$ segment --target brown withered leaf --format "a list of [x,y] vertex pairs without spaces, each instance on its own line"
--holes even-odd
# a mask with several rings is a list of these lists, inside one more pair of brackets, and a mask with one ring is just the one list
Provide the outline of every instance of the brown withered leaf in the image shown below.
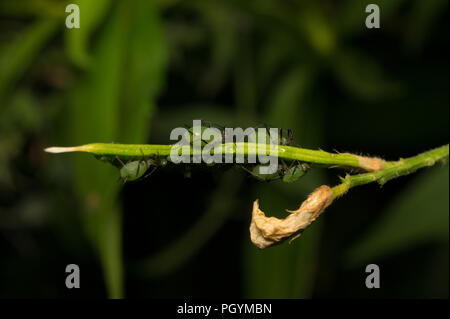
[[296,211],[287,211],[291,214],[283,219],[272,217],[266,217],[263,211],[259,209],[259,201],[255,200],[253,205],[252,218],[250,226],[250,236],[253,243],[259,248],[263,249],[280,243],[291,237],[294,239],[301,235],[304,229],[310,225],[324,210],[332,201],[332,191],[327,185],[323,185],[314,190]]

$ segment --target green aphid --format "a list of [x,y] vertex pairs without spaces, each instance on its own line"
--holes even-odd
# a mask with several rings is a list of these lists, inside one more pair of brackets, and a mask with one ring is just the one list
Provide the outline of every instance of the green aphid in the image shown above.
[[133,181],[138,179],[142,177],[147,171],[150,167],[147,161],[140,160],[138,161],[133,161],[123,165],[123,166],[120,170],[120,178],[124,180],[125,182],[128,181]]
[[282,178],[282,181],[286,183],[292,183],[297,181],[306,174],[310,167],[307,163],[299,163],[295,165],[287,166],[283,161],[282,164],[278,166],[278,170],[271,174],[261,174],[260,169],[261,165],[254,166],[251,171],[244,167],[243,168],[247,171],[254,177],[261,181],[271,181],[276,180]]
[[[125,164],[118,158],[117,159],[122,166],[119,171],[120,177],[124,182],[137,180],[143,177],[147,177],[154,172],[159,165],[163,166],[167,165],[167,160],[162,159],[159,164],[153,159],[149,159],[143,160],[145,159],[131,161]],[[148,174],[147,172],[151,167],[152,169]]]
[[283,182],[288,183],[292,183],[297,181],[307,173],[310,167],[308,164],[304,163],[300,163],[296,165],[288,168],[284,171],[283,176]]

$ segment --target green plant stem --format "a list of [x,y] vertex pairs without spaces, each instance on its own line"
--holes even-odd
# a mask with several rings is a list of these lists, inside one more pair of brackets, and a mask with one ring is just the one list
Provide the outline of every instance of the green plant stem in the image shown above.
[[347,174],[345,178],[341,178],[342,183],[330,189],[333,191],[333,199],[342,195],[347,192],[350,188],[374,182],[377,182],[381,185],[394,178],[409,174],[421,168],[425,167],[432,166],[438,162],[448,160],[449,152],[449,146],[448,144],[417,155],[406,159],[401,159],[397,161],[385,162],[381,170],[374,172],[355,175],[349,175]]
[[[437,162],[447,160],[449,155],[449,144],[442,146],[406,159],[401,159],[397,161],[385,161],[378,158],[364,157],[352,154],[336,154],[330,153],[320,150],[312,150],[288,146],[283,146],[279,145],[277,151],[279,159],[294,160],[333,167],[354,167],[367,170],[372,172],[354,175],[347,174],[345,178],[341,178],[342,183],[332,188],[333,195],[333,199],[342,195],[347,192],[350,188],[361,185],[376,182],[382,185],[389,180],[400,176],[409,174],[423,167],[432,166]],[[153,155],[164,156],[170,156],[173,145],[118,144],[96,143],[73,147],[55,147],[47,148],[46,151],[52,153],[75,152],[87,152],[97,156],[101,156],[112,157],[117,156],[125,159],[136,158],[140,158]],[[263,145],[268,148],[257,148],[262,146],[254,143],[224,143],[222,150],[222,155],[231,154],[253,155],[262,154],[269,154],[269,146],[274,150],[273,145]],[[191,155],[198,153],[191,146],[189,150]],[[378,166],[370,164],[371,163],[379,164]]]
[[[47,148],[46,151],[52,153],[75,152],[87,152],[99,156],[105,156],[110,157],[115,156],[126,159],[147,157],[152,155],[165,156],[169,156],[174,145],[158,145],[136,144],[120,144],[95,143],[72,147],[55,147]],[[304,162],[329,166],[339,166],[359,168],[369,170],[364,163],[371,158],[345,153],[341,154],[337,153],[331,153],[320,150],[313,150],[289,146],[278,145],[278,157],[287,160],[296,160]],[[247,155],[269,154],[269,147],[272,147],[271,151],[276,151],[273,145],[264,145],[265,149],[261,147],[258,150],[258,144],[241,142],[243,143],[228,143],[222,144],[223,148],[222,155],[231,154]],[[190,153],[192,155],[197,154],[191,146]],[[381,164],[385,161],[378,160]]]

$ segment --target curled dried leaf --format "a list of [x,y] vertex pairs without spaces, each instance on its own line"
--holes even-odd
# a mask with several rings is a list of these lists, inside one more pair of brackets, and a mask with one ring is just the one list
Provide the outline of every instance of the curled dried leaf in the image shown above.
[[274,217],[266,217],[263,211],[259,209],[259,201],[256,199],[253,205],[252,218],[250,226],[250,236],[252,241],[257,247],[263,249],[278,244],[291,237],[292,240],[300,236],[304,229],[310,225],[324,210],[332,201],[332,192],[329,186],[323,185],[313,191],[297,210],[293,211],[286,210],[291,214],[285,218],[281,219]]

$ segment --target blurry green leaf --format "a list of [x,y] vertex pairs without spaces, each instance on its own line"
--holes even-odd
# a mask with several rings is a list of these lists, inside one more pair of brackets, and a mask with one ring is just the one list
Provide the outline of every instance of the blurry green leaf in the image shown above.
[[13,130],[19,133],[35,131],[40,126],[42,119],[41,115],[37,106],[36,100],[29,90],[18,89],[11,97],[8,102],[3,104],[4,106],[0,111],[0,126],[3,134],[8,133]]
[[58,24],[58,20],[42,20],[33,24],[27,29],[16,36],[13,42],[4,47],[0,53],[0,103],[4,99],[6,94],[21,77],[28,68],[40,50],[51,37],[57,29]]
[[334,70],[339,82],[349,93],[362,99],[373,100],[388,97],[392,97],[401,94],[403,90],[400,82],[390,80],[385,73],[382,66],[369,56],[355,50],[347,50],[339,53],[336,57],[334,66]]
[[236,48],[236,20],[231,9],[225,4],[219,1],[204,1],[195,3],[200,10],[206,22],[210,29],[211,35],[211,53],[210,64],[205,75],[203,82],[204,89],[210,94],[214,94],[222,85],[229,71],[230,65],[232,63]]
[[130,30],[128,35],[126,57],[124,61],[124,72],[123,76],[126,80],[122,82],[121,111],[121,127],[120,142],[125,143],[145,143],[149,133],[150,121],[156,107],[156,99],[162,87],[165,80],[165,73],[167,62],[167,52],[159,10],[151,1],[141,0],[136,0],[133,9],[133,17],[131,21]]
[[54,18],[61,17],[65,16],[64,6],[65,6],[64,2],[57,0],[23,0],[19,1],[13,0],[2,0],[0,3],[0,13],[5,16],[12,17],[21,17],[21,18],[29,16],[47,18]]
[[[94,140],[113,141],[118,137],[117,124],[119,120],[120,80],[121,58],[123,53],[126,34],[127,15],[117,7],[105,26],[104,32],[99,36],[91,71],[80,78],[77,86],[71,91],[69,115],[64,118],[69,120],[70,137],[67,143],[78,144]],[[111,167],[97,162],[86,156],[76,156],[74,163],[74,174],[76,190],[80,198],[83,211],[84,225],[92,243],[100,255],[109,296],[117,298],[123,295],[121,248],[120,217],[115,201],[119,186],[114,177],[115,170]]]
[[285,76],[280,79],[278,83],[273,83],[272,87],[273,89],[269,96],[267,101],[266,118],[267,123],[276,127],[293,130],[295,142],[300,144],[304,147],[308,146],[313,146],[320,138],[319,131],[317,127],[316,116],[317,110],[313,110],[308,103],[311,89],[314,81],[315,73],[312,66],[303,66],[298,66],[287,72]]
[[[108,142],[123,141],[139,143],[144,141],[147,131],[151,107],[154,103],[154,98],[161,85],[162,68],[164,64],[164,53],[161,43],[160,27],[156,9],[150,2],[143,0],[120,2],[115,6],[112,14],[108,19],[104,30],[99,37],[94,53],[92,67],[80,80],[71,95],[71,106],[69,115],[71,135],[69,144],[79,144],[95,140]],[[75,161],[75,174],[77,190],[83,205],[86,228],[90,238],[100,254],[109,296],[117,298],[123,296],[123,280],[121,250],[121,219],[117,201],[117,196],[120,184],[117,180],[117,170],[111,166],[99,163],[86,156],[78,156]]]
[[30,91],[26,90],[19,90],[11,99],[9,108],[11,112],[7,115],[8,122],[14,125],[16,130],[18,129],[24,132],[35,132],[41,126],[43,121],[43,117],[42,110],[37,106],[37,101]]
[[391,204],[387,207],[378,221],[374,221],[374,224],[364,237],[351,247],[346,255],[346,263],[353,265],[367,261],[371,259],[389,255],[414,246],[414,245],[432,240],[448,240],[449,214],[449,170],[448,166],[432,168],[420,173],[416,180],[406,187]]
[[299,16],[299,24],[304,33],[306,38],[314,50],[319,54],[325,56],[330,56],[335,51],[336,43],[336,37],[335,32],[328,20],[328,18],[323,11],[318,8],[312,6],[308,9],[301,12],[303,13]]
[[18,173],[13,170],[13,163],[14,159],[20,152],[26,142],[28,134],[37,132],[44,121],[45,113],[38,106],[37,100],[28,89],[19,89],[12,94],[12,96],[1,106],[0,111],[0,188],[7,188],[12,189],[14,185],[13,175],[17,179]]
[[268,34],[267,35],[267,41],[263,42],[262,46],[256,53],[258,56],[258,60],[257,62],[258,66],[257,70],[258,78],[258,82],[261,87],[265,87],[270,85],[272,78],[276,73],[283,65],[283,63],[286,63],[286,58],[290,56],[291,52],[289,52],[290,43],[290,39],[284,33],[280,32],[273,32]]
[[80,9],[80,28],[69,29],[65,27],[65,36],[67,51],[69,56],[76,65],[83,68],[88,67],[91,63],[89,44],[90,37],[97,27],[102,21],[109,9],[111,4],[111,0],[75,0],[71,2],[78,5]]

